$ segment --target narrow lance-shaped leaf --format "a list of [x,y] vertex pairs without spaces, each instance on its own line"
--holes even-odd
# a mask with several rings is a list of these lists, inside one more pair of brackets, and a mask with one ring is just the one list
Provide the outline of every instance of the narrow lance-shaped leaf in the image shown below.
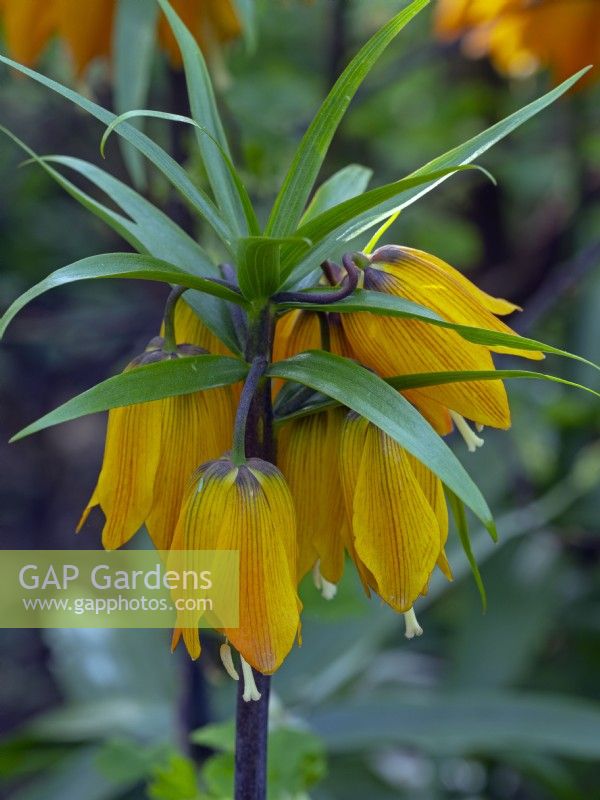
[[[448,328],[455,331],[468,341],[488,347],[496,347],[501,346],[531,351],[539,351],[577,360],[600,371],[600,366],[583,357],[526,337],[450,322],[443,319],[433,311],[403,298],[381,292],[366,290],[356,290],[352,295],[336,303],[319,305],[319,311],[333,311],[339,313],[369,312],[374,314],[419,320],[426,323]],[[306,303],[283,303],[278,308],[301,308],[315,310],[314,304]]]
[[[229,246],[233,238],[232,232],[219,210],[208,196],[194,184],[184,169],[159,146],[144,134],[127,123],[118,128],[119,135],[132,144],[153,163],[201,216],[210,224],[223,242]],[[0,62],[22,73],[67,99],[86,111],[106,125],[110,124],[115,118],[114,114],[76,92],[49,78],[0,54]]]
[[195,392],[232,384],[244,379],[249,367],[239,359],[213,355],[199,355],[163,361],[138,367],[108,379],[72,399],[25,428],[12,438],[13,442],[50,427],[90,414],[111,409]]
[[[449,383],[496,380],[526,379],[547,381],[578,389],[600,398],[600,392],[575,382],[553,375],[527,370],[500,369],[496,370],[474,371],[434,372],[418,373],[407,375],[402,375],[384,379],[388,384],[398,391],[402,391],[430,386],[437,386]],[[274,413],[277,422],[282,424],[289,421],[318,412],[337,405],[337,403],[320,395],[313,397],[305,406],[295,407],[293,411],[287,411],[294,398],[295,392],[286,385],[278,394],[274,406]]]
[[482,495],[461,464],[439,435],[410,403],[383,380],[371,372],[348,359],[322,351],[310,351],[270,365],[268,375],[303,384],[336,400],[364,417],[380,428],[431,470],[464,501],[484,524],[491,534],[496,535],[491,513]]
[[454,492],[446,487],[445,489],[448,501],[450,506],[461,545],[467,558],[470,567],[481,598],[482,605],[484,612],[487,608],[487,597],[482,577],[476,560],[471,547],[467,517],[464,505]]
[[357,164],[350,164],[335,173],[318,188],[306,209],[300,221],[301,226],[333,207],[365,192],[373,173],[371,169]]
[[[454,173],[471,170],[478,170],[489,176],[493,180],[487,171],[476,165],[454,167],[403,179],[374,189],[349,199],[324,211],[297,229],[297,235],[309,238],[315,242],[326,240],[332,248],[336,243],[330,241],[329,234],[339,229],[341,224],[354,218],[360,211],[380,205],[383,200],[401,195],[405,190],[433,182]],[[287,277],[294,268],[293,278],[300,274],[294,267],[301,253],[295,248],[287,248],[284,255],[282,274]],[[322,245],[317,245],[311,252],[312,265],[326,255]],[[306,263],[307,257],[301,262]]]
[[[119,0],[113,30],[115,108],[119,114],[144,104],[148,93],[155,44],[158,7],[154,2],[139,2],[139,0]],[[147,186],[143,160],[140,153],[130,145],[122,141],[122,152],[130,174],[136,187],[142,190]]]
[[[452,167],[458,167],[472,162],[498,142],[555,101],[570,89],[590,68],[585,68],[549,92],[471,139],[429,162],[408,176],[406,180],[425,176],[440,171],[439,177],[403,188],[395,195],[374,206],[361,210],[357,209],[354,218],[345,220],[327,236],[319,241],[314,233],[310,236],[316,244],[314,248],[303,256],[301,261],[293,269],[289,284],[291,286],[300,281],[313,270],[315,262],[319,263],[340,242],[349,241],[384,220],[389,214],[407,207],[435,188],[452,174]],[[310,235],[303,231],[302,235]]]
[[[220,273],[200,245],[196,242],[167,216],[143,197],[125,184],[94,165],[76,158],[55,156],[39,157],[33,150],[7,129],[0,126],[0,131],[6,134],[38,164],[69,194],[83,206],[105,222],[139,252],[168,261],[185,270],[202,276],[221,278]],[[207,327],[233,351],[238,353],[239,349],[229,309],[221,299],[191,290],[186,297]],[[51,166],[52,163],[64,166],[80,174],[104,192],[125,214],[120,214],[86,193]]]
[[258,234],[260,230],[259,223],[246,188],[238,174],[232,161],[228,154],[212,135],[208,129],[189,117],[183,115],[147,109],[133,109],[118,115],[107,128],[102,137],[100,147],[101,153],[104,157],[106,142],[113,131],[125,121],[141,117],[148,117],[191,125],[199,131],[200,135],[208,137],[214,144],[235,187],[241,207],[245,216],[248,230],[254,234]]
[[274,236],[287,236],[295,230],[329,147],[332,139],[354,95],[373,66],[388,46],[410,20],[428,4],[429,0],[416,0],[395,16],[368,41],[345,69],[326,98],[303,138],[298,148],[275,203],[265,233]]
[[230,157],[228,144],[218,110],[212,85],[206,64],[198,43],[167,0],[157,0],[168,21],[180,49],[184,65],[191,111],[194,119],[201,127],[205,127],[213,139],[198,135],[198,144],[213,192],[219,206],[236,237],[249,233],[243,222],[245,218],[237,187],[223,161],[219,147]]
[[49,290],[74,282],[85,280],[114,278],[141,279],[156,281],[179,285],[205,292],[235,303],[243,305],[245,301],[240,294],[209,279],[190,274],[166,262],[146,256],[128,253],[112,253],[89,257],[58,270],[20,296],[10,307],[0,320],[0,339],[14,317],[30,302]]

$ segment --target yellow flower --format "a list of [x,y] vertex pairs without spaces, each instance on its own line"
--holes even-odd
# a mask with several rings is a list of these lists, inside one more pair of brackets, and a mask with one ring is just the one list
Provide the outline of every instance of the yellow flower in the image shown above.
[[277,444],[278,464],[290,487],[297,513],[298,557],[298,577],[299,581],[310,569],[315,569],[315,576],[323,595],[329,599],[335,594],[335,586],[342,576],[344,564],[344,508],[338,461],[342,425],[346,414],[345,410],[338,408],[296,420],[284,425],[279,434]]
[[[186,486],[199,461],[217,457],[230,445],[233,427],[234,405],[229,387],[225,387],[113,409],[109,413],[104,458],[97,485],[79,523],[78,530],[83,526],[92,508],[99,504],[106,518],[102,536],[103,547],[113,550],[123,545],[145,524],[156,549],[168,550],[172,541]],[[206,351],[187,345],[179,346],[177,354],[167,354],[161,349],[162,341],[159,337],[151,342],[146,352],[131,363],[126,370],[167,358],[198,354]]]
[[[270,674],[278,668],[290,650],[298,633],[300,605],[296,590],[296,527],[293,501],[284,477],[275,466],[259,459],[250,459],[242,466],[235,466],[229,458],[222,458],[200,466],[187,493],[178,523],[172,547],[173,551],[222,550],[239,551],[239,589],[240,603],[238,628],[223,630],[224,634],[246,662],[262,673]],[[197,621],[188,613],[180,616],[174,638],[175,647],[182,635],[189,653],[194,659],[200,656],[200,644]]]
[[[490,350],[536,359],[543,358],[540,353],[503,347],[489,348],[468,342],[452,330],[415,320],[361,313],[340,315],[345,333],[358,360],[384,377],[425,372],[495,369]],[[396,295],[432,309],[447,321],[508,333],[515,333],[496,316],[509,313],[518,308],[509,302],[487,295],[451,266],[429,254],[408,247],[386,246],[374,252],[364,273],[364,288]],[[423,388],[405,394],[441,433],[448,433],[448,409],[454,422],[462,415],[481,425],[506,428],[510,427],[510,413],[504,385],[499,380],[448,384]]]
[[[436,19],[436,32],[441,39],[451,40],[461,37],[464,51],[475,57],[489,54],[496,67],[503,73],[513,76],[529,75],[541,66],[550,67],[556,81],[562,81],[583,67],[600,62],[600,3],[596,0],[439,0]],[[591,71],[589,80],[598,76],[598,69]]]
[[452,577],[444,552],[448,531],[448,517],[442,484],[434,474],[382,431],[351,411],[346,418],[341,435],[340,468],[345,504],[351,530],[351,546],[349,550],[364,584],[396,611],[409,612],[418,596],[426,592],[431,575],[437,563],[448,578]]
[[[111,55],[112,31],[115,18],[116,0],[0,0],[0,11],[4,20],[5,37],[8,49],[13,58],[27,65],[32,65],[40,56],[51,37],[55,34],[65,42],[72,58],[76,72],[80,75],[94,58]],[[232,0],[173,0],[173,5],[203,47],[207,47],[214,42],[231,40],[241,33],[240,23]],[[158,24],[160,40],[175,64],[180,64],[179,52],[162,14]]]

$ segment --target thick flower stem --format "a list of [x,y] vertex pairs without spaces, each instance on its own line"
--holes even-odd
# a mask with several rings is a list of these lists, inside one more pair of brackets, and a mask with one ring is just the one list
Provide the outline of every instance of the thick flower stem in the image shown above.
[[[254,675],[257,688],[261,695],[260,701],[245,702],[243,698],[243,680],[239,685],[237,702],[235,764],[235,800],[265,800],[267,793],[266,778],[267,770],[268,717],[270,677],[254,671]],[[262,377],[266,365],[270,362],[273,336],[273,318],[270,308],[264,308],[250,322],[246,360],[252,364],[258,378],[250,405],[247,411],[245,429],[245,442],[246,456],[262,458],[273,463],[275,459],[270,380]],[[262,366],[260,376],[258,364]]]

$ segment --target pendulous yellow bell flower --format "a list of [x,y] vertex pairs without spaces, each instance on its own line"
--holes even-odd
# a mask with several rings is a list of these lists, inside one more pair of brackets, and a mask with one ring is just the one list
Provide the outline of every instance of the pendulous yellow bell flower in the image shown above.
[[[113,27],[116,15],[116,0],[0,0],[0,15],[3,20],[7,48],[12,57],[23,64],[32,65],[38,60],[50,39],[55,35],[66,43],[77,74],[81,75],[92,60],[98,57],[109,57],[111,50]],[[218,43],[237,38],[241,32],[241,25],[232,0],[172,0],[172,5],[205,50]],[[178,48],[162,14],[158,24],[159,38],[174,64],[179,65],[181,60]]]
[[[278,668],[292,647],[299,630],[300,602],[297,593],[297,551],[295,514],[293,500],[283,475],[275,466],[260,459],[251,459],[237,467],[229,457],[206,463],[199,468],[188,490],[181,512],[172,546],[172,551],[186,551],[186,555],[198,550],[239,550],[239,628],[223,630],[228,640],[239,653],[245,662],[264,674],[271,674]],[[174,638],[174,647],[182,636],[191,658],[198,658],[201,650],[197,622],[187,613],[180,616]]]
[[434,474],[382,431],[363,418],[350,411],[345,420],[341,436],[340,469],[346,511],[350,525],[350,554],[365,585],[396,611],[408,613],[419,595],[426,593],[430,577],[437,563],[448,578],[452,576],[444,551],[448,530],[448,516],[442,484]]
[[344,504],[339,469],[339,452],[342,427],[346,414],[345,409],[336,408],[290,422],[282,427],[277,440],[278,464],[288,483],[294,500],[297,514],[298,560],[298,580],[313,568],[318,586],[325,597],[330,598],[335,594],[335,586],[341,578],[344,566],[344,534],[343,527],[345,523]]
[[[234,404],[230,387],[223,387],[195,393],[112,409],[109,413],[104,458],[97,485],[79,523],[78,532],[87,519],[92,508],[99,504],[106,518],[102,536],[103,547],[114,550],[123,545],[145,524],[155,547],[159,550],[168,550],[172,541],[186,486],[199,461],[217,457],[230,445],[233,428]],[[207,351],[188,345],[180,345],[175,353],[164,353],[162,338],[155,338],[149,345],[145,353],[130,363],[126,370],[161,360],[202,354]]]
[[[438,0],[435,26],[438,37],[443,40],[461,39],[463,50],[472,57],[489,55],[499,72],[512,76],[526,76],[545,66],[550,68],[557,83],[564,80],[582,68],[591,64],[596,65],[600,62],[600,3],[596,0]],[[600,71],[595,68],[585,80],[596,80]]]
[[[470,343],[452,330],[411,319],[389,317],[365,313],[340,315],[344,331],[357,359],[383,377],[430,372],[477,370],[494,370],[491,351],[513,354],[532,359],[544,358],[541,353],[503,347],[490,348]],[[492,297],[479,289],[454,268],[430,254],[407,247],[386,246],[374,251],[364,272],[364,288],[402,297],[431,309],[450,322],[514,334],[512,330],[496,316],[513,312],[517,307],[507,301]],[[440,433],[448,433],[450,429],[448,416],[461,427],[460,417],[465,417],[480,425],[504,428],[510,427],[510,412],[504,384],[499,380],[447,384],[423,388],[405,393]]]

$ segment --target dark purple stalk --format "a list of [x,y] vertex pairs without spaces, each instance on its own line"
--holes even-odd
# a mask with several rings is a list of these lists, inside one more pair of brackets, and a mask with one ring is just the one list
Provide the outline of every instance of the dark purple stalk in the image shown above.
[[[266,800],[267,792],[268,712],[270,688],[270,677],[254,671],[256,685],[261,695],[260,701],[248,702],[243,701],[243,681],[239,682],[236,717],[235,776],[234,800]],[[246,384],[251,380],[254,385],[249,387],[248,396],[253,388],[248,406],[242,413],[246,413],[245,432],[245,449],[247,458],[256,457],[275,463],[275,454],[270,380],[264,377],[264,371],[271,357],[273,330],[273,321],[271,309],[266,307],[257,319],[251,320],[246,355],[246,359],[252,365]]]

